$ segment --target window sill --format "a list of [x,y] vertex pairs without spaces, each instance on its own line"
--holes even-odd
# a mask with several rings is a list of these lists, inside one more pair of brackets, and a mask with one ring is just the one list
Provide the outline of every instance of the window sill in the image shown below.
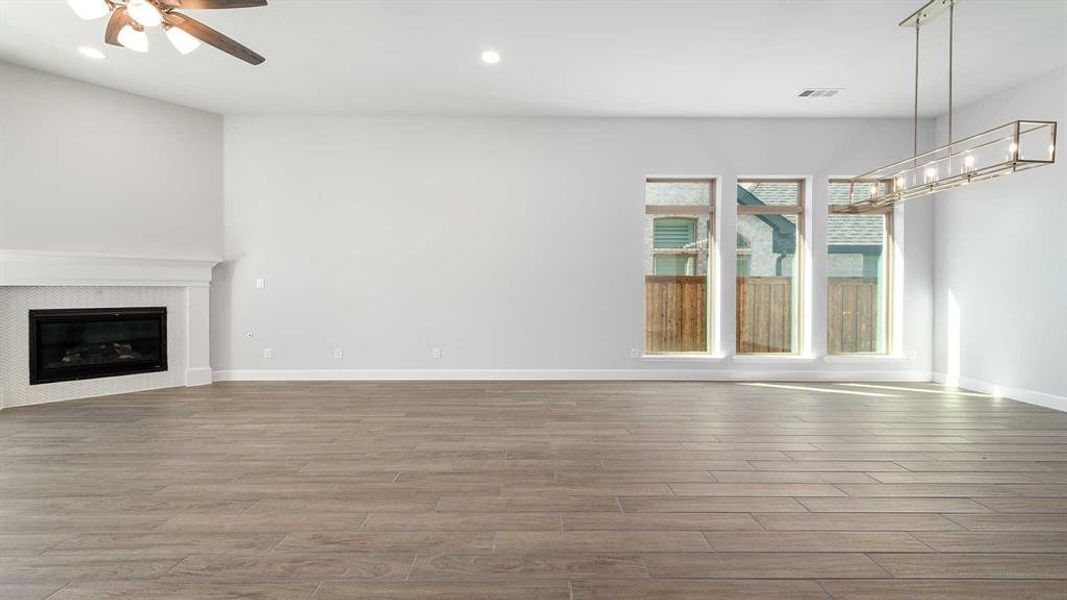
[[899,354],[855,354],[853,355],[843,354],[841,355],[828,355],[823,358],[824,362],[831,363],[857,363],[882,362],[899,363],[911,360],[908,356]]
[[715,354],[691,354],[676,353],[672,354],[644,354],[639,359],[645,361],[692,362],[720,362],[724,360],[726,356]]
[[733,357],[734,363],[769,363],[782,362],[786,363],[801,362],[810,362],[816,360],[816,356],[809,354],[738,354]]

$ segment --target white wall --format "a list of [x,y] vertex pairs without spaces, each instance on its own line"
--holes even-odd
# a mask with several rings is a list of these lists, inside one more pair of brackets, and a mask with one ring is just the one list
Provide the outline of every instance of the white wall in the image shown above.
[[134,255],[201,257],[220,256],[222,247],[222,116],[6,64],[0,62],[0,248],[89,252]]
[[[1067,410],[1067,378],[1063,377],[1067,356],[1067,163],[1061,130],[1057,147],[1057,164],[941,194],[935,204],[935,369],[941,379]],[[1017,119],[1057,120],[1062,128],[1067,124],[1067,69],[1060,69],[955,112],[954,127],[957,138]],[[954,298],[958,311],[950,308],[949,294]]]
[[[225,120],[225,263],[216,269],[212,298],[212,354],[221,378],[446,376],[695,377],[928,379],[931,361],[931,202],[916,202],[901,210],[899,271],[904,279],[897,320],[902,329],[898,358],[825,360],[825,179],[831,175],[849,175],[911,154],[911,123],[903,120],[721,120],[385,118],[228,116]],[[721,232],[735,230],[734,187],[738,175],[812,176],[814,197],[809,220],[813,286],[810,356],[797,359],[732,359],[734,289],[726,284],[716,300],[720,352],[728,356],[715,360],[631,359],[630,348],[643,348],[643,181],[650,174],[716,175],[724,192],[716,225]],[[733,233],[718,253],[725,281],[733,282]],[[332,358],[334,347],[344,348],[343,360]],[[441,359],[430,358],[433,346],[443,349]],[[255,278],[265,278],[265,289],[255,289]],[[262,358],[265,346],[273,349],[273,359]]]

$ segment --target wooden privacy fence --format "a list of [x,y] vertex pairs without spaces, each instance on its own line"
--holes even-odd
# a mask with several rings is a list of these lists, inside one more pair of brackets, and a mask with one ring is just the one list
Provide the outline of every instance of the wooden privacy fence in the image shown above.
[[860,278],[830,278],[828,293],[829,312],[828,329],[828,350],[830,354],[841,353],[874,352],[881,351],[878,341],[879,318],[879,301],[878,284],[875,280]]
[[646,351],[651,353],[674,352],[707,352],[707,281],[706,276],[645,276],[646,298]]
[[737,277],[736,330],[737,350],[742,353],[791,353],[792,329],[792,281],[790,277]]
[[[646,352],[655,353],[707,351],[707,282],[705,276],[646,276]],[[736,328],[738,352],[746,353],[790,352],[792,345],[792,281],[790,277],[739,277],[737,281]],[[878,342],[879,295],[877,281],[860,278],[830,278],[828,292],[828,349],[830,353],[876,352],[880,350]]]

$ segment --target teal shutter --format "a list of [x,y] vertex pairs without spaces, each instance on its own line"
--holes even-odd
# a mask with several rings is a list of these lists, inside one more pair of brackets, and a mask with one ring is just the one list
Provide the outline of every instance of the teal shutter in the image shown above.
[[684,218],[660,218],[654,220],[654,248],[686,248],[695,242],[696,232],[696,220]]

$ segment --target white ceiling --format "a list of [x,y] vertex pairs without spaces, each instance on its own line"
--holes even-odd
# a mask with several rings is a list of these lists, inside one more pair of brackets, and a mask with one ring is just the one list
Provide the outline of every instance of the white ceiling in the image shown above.
[[[187,12],[268,57],[264,65],[250,66],[206,46],[185,57],[176,54],[159,31],[150,31],[152,49],[146,56],[102,44],[105,21],[80,21],[62,0],[0,0],[0,60],[220,113],[671,116],[911,116],[914,31],[897,28],[897,23],[922,4],[922,0],[583,1],[579,0],[272,0],[267,8]],[[957,6],[955,92],[958,106],[1067,63],[1067,0],[964,0]],[[947,14],[923,31],[922,111],[927,116],[944,111]],[[796,99],[805,86],[846,87],[833,99]],[[109,58],[93,62],[74,51],[85,43],[103,49]],[[478,55],[486,48],[498,49],[504,60],[495,66],[482,65]]]

